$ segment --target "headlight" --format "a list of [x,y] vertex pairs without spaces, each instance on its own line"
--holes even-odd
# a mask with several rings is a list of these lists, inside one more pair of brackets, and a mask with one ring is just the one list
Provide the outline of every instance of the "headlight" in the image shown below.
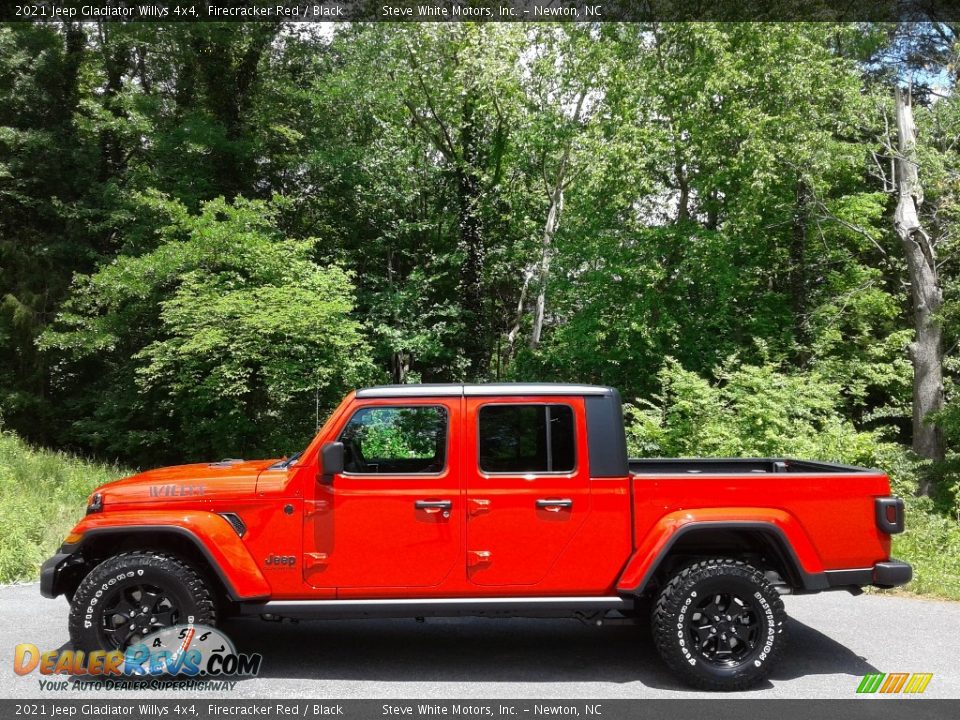
[[86,510],[86,514],[101,512],[103,508],[103,499],[102,494],[98,492],[93,494],[89,502]]

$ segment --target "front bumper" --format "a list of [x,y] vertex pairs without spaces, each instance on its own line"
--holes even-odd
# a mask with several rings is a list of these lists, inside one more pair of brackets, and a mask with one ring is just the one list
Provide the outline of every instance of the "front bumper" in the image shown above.
[[42,564],[40,575],[40,592],[43,597],[54,598],[65,593],[72,594],[79,578],[77,576],[81,568],[83,561],[77,552],[78,546],[64,544],[58,552]]
[[827,582],[830,588],[842,588],[872,586],[887,589],[904,585],[912,579],[912,567],[908,563],[895,559],[876,563],[873,567],[844,570],[825,571]]

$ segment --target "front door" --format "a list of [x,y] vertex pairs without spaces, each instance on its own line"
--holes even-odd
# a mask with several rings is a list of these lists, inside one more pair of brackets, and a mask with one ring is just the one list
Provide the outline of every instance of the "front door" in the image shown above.
[[469,450],[463,466],[467,484],[467,574],[473,584],[488,586],[532,586],[540,582],[557,561],[590,511],[590,489],[583,398],[527,399],[520,397],[507,399],[467,398],[465,430]]
[[306,583],[323,588],[390,588],[438,586],[457,566],[462,556],[461,532],[463,515],[459,476],[458,445],[451,441],[451,428],[458,424],[461,398],[443,398],[394,401],[374,400],[359,404],[340,427],[337,436],[345,448],[345,470],[328,485],[312,484],[314,496],[306,498],[303,572]]

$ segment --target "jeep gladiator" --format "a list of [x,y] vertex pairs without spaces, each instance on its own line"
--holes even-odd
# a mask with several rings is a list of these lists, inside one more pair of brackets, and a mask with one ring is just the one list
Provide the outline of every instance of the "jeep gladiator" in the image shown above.
[[904,511],[884,472],[836,464],[789,459],[628,459],[619,394],[613,388],[568,384],[457,384],[370,387],[352,393],[342,402],[303,453],[279,460],[231,460],[156,469],[103,485],[89,497],[87,513],[41,570],[41,593],[46,597],[66,596],[71,604],[69,631],[75,649],[123,649],[148,634],[172,624],[213,623],[233,615],[267,619],[461,616],[575,617],[588,622],[629,618],[652,623],[653,639],[665,663],[687,683],[704,689],[743,689],[765,677],[784,649],[786,617],[781,594],[898,586],[911,580],[911,566],[890,557],[892,534],[903,531]]

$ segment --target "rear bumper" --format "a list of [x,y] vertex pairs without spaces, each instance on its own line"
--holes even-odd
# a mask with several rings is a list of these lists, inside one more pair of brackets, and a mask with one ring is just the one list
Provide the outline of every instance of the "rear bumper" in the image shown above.
[[872,584],[878,587],[893,587],[905,585],[912,579],[912,566],[907,563],[897,560],[892,560],[885,562],[877,563],[874,567]]
[[908,563],[894,559],[876,563],[873,567],[844,570],[834,570],[824,572],[829,588],[839,588],[873,586],[880,588],[891,588],[904,585],[912,579],[912,567]]

